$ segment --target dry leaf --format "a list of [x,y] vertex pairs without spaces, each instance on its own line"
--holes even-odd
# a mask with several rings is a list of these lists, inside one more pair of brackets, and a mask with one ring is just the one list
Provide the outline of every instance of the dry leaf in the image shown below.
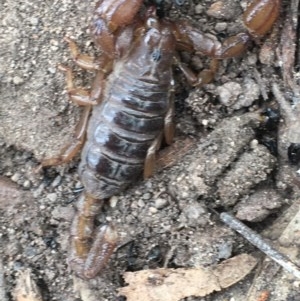
[[237,282],[242,279],[255,267],[257,260],[251,256],[246,254],[242,254],[227,260],[213,268],[181,269],[167,269],[145,270],[134,272],[128,272],[124,274],[125,282],[130,285],[119,289],[119,295],[123,295],[127,297],[127,301],[136,301],[140,300],[147,301],[176,301],[191,296],[203,297],[215,291],[219,291]]
[[27,270],[20,274],[20,275],[16,286],[13,294],[16,301],[43,301],[42,297],[39,290],[37,286],[31,277],[30,272],[30,270]]

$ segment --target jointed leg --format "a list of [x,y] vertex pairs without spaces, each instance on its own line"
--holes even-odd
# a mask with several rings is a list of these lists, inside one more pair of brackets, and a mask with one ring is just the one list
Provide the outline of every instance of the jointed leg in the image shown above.
[[178,44],[178,49],[184,49],[205,55],[217,59],[223,59],[235,57],[241,54],[246,50],[248,43],[252,38],[261,37],[267,34],[268,32],[274,24],[278,17],[282,0],[253,0],[251,5],[246,10],[243,16],[244,24],[247,28],[247,32],[237,34],[226,39],[222,43],[219,41],[204,34],[199,30],[193,26],[188,21],[184,21],[174,24],[174,30]]
[[45,159],[41,162],[41,166],[43,167],[48,166],[60,165],[71,161],[76,155],[80,150],[85,141],[86,131],[89,117],[91,109],[91,106],[86,106],[80,120],[76,127],[76,130],[73,138],[72,141],[63,148],[58,156],[56,157]]
[[102,98],[102,94],[104,87],[105,83],[105,79],[107,75],[101,71],[98,71],[96,74],[91,91],[86,90],[88,89],[80,88],[75,88],[73,82],[73,75],[71,69],[65,66],[61,65],[59,65],[59,69],[65,72],[66,72],[67,92],[68,90],[69,97],[71,101],[80,106],[93,105],[95,105],[101,102]]
[[101,95],[104,84],[104,81],[100,81],[99,77],[102,77],[103,73],[97,73],[95,81],[99,80],[92,88],[92,91],[89,93],[88,91],[81,88],[75,89],[73,87],[72,73],[70,69],[61,65],[59,68],[67,73],[67,89],[69,93],[71,100],[77,104],[86,106],[79,122],[76,127],[75,133],[70,143],[65,146],[60,152],[60,154],[56,157],[45,159],[41,162],[41,167],[58,165],[66,163],[71,161],[81,149],[85,141],[86,131],[91,110],[91,104],[96,104],[97,102],[93,99],[96,99],[99,103],[101,100]]
[[85,54],[80,53],[76,44],[73,40],[67,37],[64,37],[65,41],[68,42],[72,58],[77,65],[83,69],[95,71],[96,70],[100,70],[104,73],[108,73],[111,70],[112,60],[108,58],[105,54],[102,54],[99,58],[95,59],[95,58]]
[[156,153],[160,147],[162,138],[162,134],[160,134],[153,142],[151,146],[149,147],[145,161],[144,168],[144,179],[149,178],[154,173],[155,161],[156,157]]
[[91,91],[83,88],[75,88],[73,82],[73,75],[71,69],[61,65],[58,68],[66,73],[67,89],[70,99],[75,103],[82,106],[87,105],[94,105],[100,102],[105,83],[105,79],[112,69],[113,60],[107,56],[108,55],[103,54],[96,59],[87,55],[79,53],[78,49],[74,41],[67,37],[64,38],[68,42],[72,57],[75,63],[83,69],[97,71],[96,74]]
[[170,87],[168,98],[169,98],[169,107],[165,117],[164,124],[164,135],[165,141],[168,145],[172,144],[174,136],[175,129],[174,122],[174,92],[175,94],[174,88],[175,90],[174,85],[171,85],[171,89]]
[[174,112],[174,88],[172,85],[169,91],[169,107],[165,117],[164,124],[164,132],[159,135],[153,142],[149,149],[148,149],[144,165],[144,179],[148,178],[153,175],[154,171],[156,158],[156,154],[160,147],[163,136],[164,133],[165,142],[169,145],[172,143],[174,135],[174,126],[173,122]]
[[71,69],[61,65],[58,68],[66,73],[67,90],[71,101],[77,104],[86,107],[79,123],[76,128],[74,136],[71,142],[65,146],[57,157],[46,159],[42,161],[41,166],[48,166],[59,165],[71,161],[81,149],[84,143],[86,130],[91,109],[91,105],[97,104],[101,102],[103,96],[102,94],[105,84],[105,80],[110,71],[108,68],[113,63],[110,61],[105,62],[105,57],[101,57],[102,63],[101,67],[98,63],[97,68],[92,67],[91,58],[80,54],[78,54],[77,48],[74,42],[69,39],[68,40],[74,60],[81,66],[83,66],[88,69],[97,69],[97,71],[92,87],[91,91],[81,88],[75,88],[73,82],[73,75]]
[[192,86],[196,86],[199,87],[205,84],[207,84],[214,80],[215,73],[216,73],[218,69],[219,61],[215,59],[212,59],[210,63],[210,67],[211,68],[202,70],[199,74],[196,74],[190,69],[185,65],[176,57],[175,59],[175,63],[178,67],[183,73],[187,79],[188,83]]

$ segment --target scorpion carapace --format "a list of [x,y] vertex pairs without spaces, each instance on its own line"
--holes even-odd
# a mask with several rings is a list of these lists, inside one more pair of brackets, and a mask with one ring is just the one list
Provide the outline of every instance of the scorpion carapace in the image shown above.
[[[187,21],[174,21],[157,17],[155,6],[142,10],[143,0],[102,0],[97,3],[91,26],[91,30],[95,44],[101,51],[101,56],[94,58],[80,54],[75,43],[66,37],[75,63],[85,69],[94,70],[96,74],[91,90],[73,87],[72,72],[68,67],[60,66],[60,69],[66,72],[68,93],[71,100],[79,105],[85,106],[84,112],[76,131],[73,141],[63,149],[59,157],[43,160],[42,167],[60,164],[70,161],[83,146],[79,173],[85,190],[80,199],[78,209],[71,228],[71,251],[69,263],[77,275],[83,278],[93,278],[104,266],[113,252],[118,240],[113,226],[104,226],[98,231],[94,230],[94,219],[101,209],[103,202],[122,191],[139,177],[144,169],[144,178],[152,175],[155,158],[155,154],[163,137],[169,145],[173,140],[173,94],[174,84],[171,67],[175,64],[183,71],[191,85],[200,86],[211,81],[217,68],[217,60],[231,57],[241,54],[246,48],[250,38],[265,35],[278,17],[281,0],[255,0],[244,13],[245,25],[248,31],[229,38],[222,43],[205,35]],[[196,75],[180,62],[177,53],[180,49],[207,55],[213,59],[210,69],[206,69]]]

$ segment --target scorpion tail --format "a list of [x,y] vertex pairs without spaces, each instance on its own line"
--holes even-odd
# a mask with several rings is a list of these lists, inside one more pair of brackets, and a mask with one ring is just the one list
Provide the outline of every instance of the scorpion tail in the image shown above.
[[69,266],[80,278],[87,279],[94,278],[105,265],[111,256],[114,250],[118,240],[117,234],[113,226],[106,225],[100,228],[99,232],[96,234],[96,238],[93,240],[94,234],[98,229],[94,230],[94,224],[95,216],[101,211],[104,200],[98,200],[89,195],[84,193],[81,196],[78,203],[78,210],[72,223],[70,236],[71,248],[69,258]]

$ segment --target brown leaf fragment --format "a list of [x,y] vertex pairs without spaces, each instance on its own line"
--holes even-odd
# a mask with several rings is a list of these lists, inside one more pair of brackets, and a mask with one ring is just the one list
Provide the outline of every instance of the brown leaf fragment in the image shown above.
[[130,285],[118,290],[120,295],[125,295],[128,301],[135,301],[139,300],[148,301],[176,301],[190,296],[203,297],[215,291],[219,291],[237,282],[242,279],[255,267],[257,260],[251,256],[246,254],[242,254],[225,261],[221,264],[211,268],[203,268],[187,269],[183,268],[175,269],[165,269],[145,270],[134,272],[128,272],[124,274],[125,282]]
[[41,294],[39,289],[31,277],[30,270],[25,270],[24,272],[20,274],[18,281],[13,293],[14,299],[16,301],[43,301]]
[[226,288],[236,283],[241,280],[255,267],[257,263],[257,259],[247,254],[242,254],[237,256],[236,256],[225,261],[215,267],[212,271],[218,279],[219,283],[222,288]]

